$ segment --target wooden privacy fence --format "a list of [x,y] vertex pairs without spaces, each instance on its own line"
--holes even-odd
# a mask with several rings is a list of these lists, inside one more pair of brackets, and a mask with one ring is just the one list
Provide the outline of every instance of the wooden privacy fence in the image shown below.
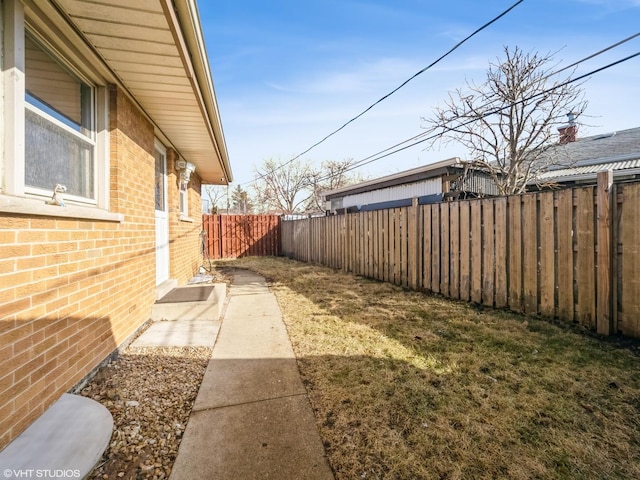
[[408,207],[282,222],[282,253],[290,257],[421,290],[433,291],[455,299],[577,322],[602,334],[620,333],[640,339],[640,183],[612,185],[609,171],[599,175],[598,187],[587,187],[495,198],[458,201]]
[[204,214],[202,219],[206,252],[211,259],[234,258],[249,256],[277,256],[280,252],[280,238],[281,218],[276,215],[212,215]]

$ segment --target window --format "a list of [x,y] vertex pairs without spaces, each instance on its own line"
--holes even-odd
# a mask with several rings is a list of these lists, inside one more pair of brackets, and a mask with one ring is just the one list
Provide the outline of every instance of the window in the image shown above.
[[[82,41],[71,28],[54,28],[55,21],[41,23],[39,18],[31,18],[35,13],[25,9],[22,0],[2,0],[2,21],[3,38],[0,44],[0,61],[5,79],[12,79],[2,83],[0,95],[0,210],[17,208],[23,212],[40,212],[43,199],[49,199],[55,186],[59,182],[67,187],[64,199],[67,207],[79,207],[75,212],[59,209],[61,216],[80,215],[90,218],[119,218],[107,211],[109,206],[109,136],[108,119],[109,105],[107,81],[96,67],[95,58],[78,52],[77,44]],[[100,209],[83,208],[96,206]]]
[[77,200],[95,202],[95,155],[96,151],[95,128],[94,88],[86,84],[64,68],[50,55],[27,35],[25,44],[25,193],[46,194],[58,183],[66,186],[69,199],[77,196]]
[[181,177],[179,184],[179,197],[180,217],[188,217],[189,212],[188,209],[188,181],[184,181]]
[[166,192],[165,179],[165,153],[164,149],[156,140],[155,152],[154,150],[155,164],[155,211],[166,211],[165,192]]

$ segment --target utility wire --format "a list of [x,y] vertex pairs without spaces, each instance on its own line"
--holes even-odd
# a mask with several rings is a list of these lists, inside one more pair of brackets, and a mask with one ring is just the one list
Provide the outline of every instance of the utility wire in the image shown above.
[[[455,128],[457,128],[468,125],[483,118],[490,116],[517,105],[527,102],[552,91],[601,72],[612,67],[630,60],[636,57],[640,56],[640,51],[633,54],[594,70],[535,94],[527,98],[509,104],[488,112],[462,123],[458,124]],[[408,145],[389,151],[395,147],[422,136],[423,134],[416,136],[383,150],[362,159],[340,173],[344,173],[377,161],[417,145],[441,136],[439,132]],[[316,181],[324,181],[330,179],[331,175],[317,179]],[[447,128],[446,125],[450,122],[447,122],[439,127]]]
[[[433,62],[416,73],[403,82],[397,87],[385,95],[354,117],[299,154],[284,163],[269,173],[273,173],[291,163],[321,144],[367,113],[377,105],[391,96],[417,77],[434,66],[461,46],[470,39],[500,19],[524,1],[525,0],[519,0],[504,11],[477,29],[462,40]],[[250,181],[240,184],[245,185],[255,183],[255,181],[265,177],[267,175],[259,175],[258,177]]]
[[[592,59],[633,39],[640,36],[640,31],[624,39],[619,41],[581,59],[576,61],[571,64],[549,74],[541,78],[541,81],[544,81],[578,65]],[[377,153],[379,154],[408,142],[429,134],[429,131],[418,134],[389,147],[386,149]],[[491,105],[490,101],[478,107],[478,111]],[[438,127],[445,128],[447,124],[457,119],[456,118],[452,118],[442,125]]]

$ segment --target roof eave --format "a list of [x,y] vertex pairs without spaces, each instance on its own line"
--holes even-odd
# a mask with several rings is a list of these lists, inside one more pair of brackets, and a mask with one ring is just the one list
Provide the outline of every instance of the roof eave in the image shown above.
[[[187,46],[182,45],[185,58],[191,60],[197,86],[203,100],[203,113],[207,118],[211,127],[212,141],[225,173],[225,178],[218,179],[208,178],[202,178],[203,183],[227,184],[233,180],[227,149],[212,78],[198,10],[195,0],[174,0],[177,16],[172,14],[173,9],[167,9],[168,17],[174,23],[174,29],[179,28],[183,35]],[[172,0],[163,0],[169,3]]]

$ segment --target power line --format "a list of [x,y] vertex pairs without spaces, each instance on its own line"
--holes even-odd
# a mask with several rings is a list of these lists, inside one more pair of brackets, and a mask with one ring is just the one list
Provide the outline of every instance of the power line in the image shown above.
[[[600,50],[581,59],[574,62],[573,63],[558,70],[550,73],[540,79],[542,82],[546,80],[578,65],[592,59],[633,39],[640,36],[640,31]],[[429,134],[429,132],[423,132],[385,149],[377,153],[383,153],[386,151],[408,142]],[[490,106],[492,102],[488,102],[476,108],[479,110]],[[445,127],[450,122],[451,122],[457,119],[455,118],[449,120],[444,124],[439,127]],[[460,116],[456,117],[460,119]]]
[[[519,0],[504,11],[477,29],[462,40],[433,62],[416,73],[403,82],[398,86],[342,125],[305,150],[279,166],[275,171],[280,169],[291,163],[321,144],[353,122],[361,117],[380,103],[385,100],[405,86],[411,81],[434,66],[453,52],[477,34],[491,25],[507,14],[525,0]],[[239,185],[245,185],[253,183],[257,180],[264,177],[266,175],[259,175],[258,177],[250,181],[244,183]]]
[[[535,94],[527,98],[509,104],[485,113],[477,117],[456,125],[457,128],[468,125],[483,118],[490,116],[512,107],[529,101],[546,94],[554,90],[584,79],[612,67],[630,60],[640,55],[640,51],[633,54],[594,70]],[[390,151],[392,149],[414,139],[418,138],[424,134],[418,135],[362,159],[340,173],[347,172],[368,164],[375,162],[399,152],[441,136],[440,132],[415,142],[409,145]],[[330,179],[331,175],[317,179],[317,181],[324,181]],[[447,128],[446,125],[450,122],[447,122],[439,127]],[[588,59],[593,57],[586,57]]]

